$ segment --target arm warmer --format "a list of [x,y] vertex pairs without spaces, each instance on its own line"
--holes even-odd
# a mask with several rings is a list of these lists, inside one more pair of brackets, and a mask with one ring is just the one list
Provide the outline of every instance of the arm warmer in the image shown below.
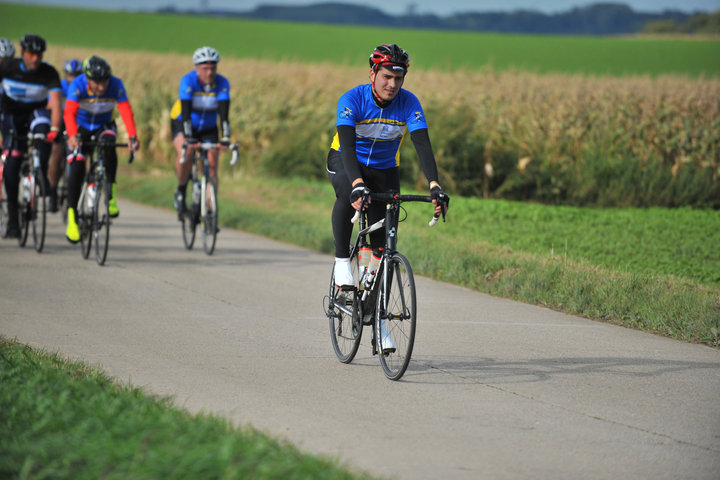
[[65,106],[63,119],[64,117],[65,127],[68,136],[71,137],[77,135],[78,131],[78,127],[76,118],[79,108],[79,103],[74,100],[67,100]]
[[229,108],[230,100],[222,100],[218,102],[218,114],[220,119],[221,125],[221,138],[230,138],[229,113]]
[[183,133],[185,137],[192,137],[192,123],[191,119],[192,109],[192,100],[181,100],[181,113],[182,119]]
[[341,125],[337,127],[338,137],[341,150],[341,157],[343,166],[348,177],[351,182],[357,178],[361,178],[362,176],[357,159],[356,148],[356,131],[354,126],[345,125]]
[[415,147],[420,163],[422,169],[428,181],[429,182],[438,181],[438,172],[437,167],[428,133],[428,128],[411,131],[411,138]]
[[134,115],[129,101],[122,101],[117,104],[117,107],[122,119],[129,137],[136,137],[137,135],[136,128],[134,120]]

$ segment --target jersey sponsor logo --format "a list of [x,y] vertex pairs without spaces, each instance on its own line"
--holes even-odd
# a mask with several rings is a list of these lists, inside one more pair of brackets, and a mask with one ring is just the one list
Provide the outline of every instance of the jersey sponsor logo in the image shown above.
[[413,115],[411,122],[412,123],[414,124],[419,123],[423,123],[424,121],[424,117],[423,112],[419,111],[415,111]]
[[30,84],[5,78],[2,82],[3,90],[8,97],[17,102],[28,103],[40,102],[46,99],[48,94],[48,88],[43,85]]
[[352,111],[349,107],[345,107],[343,111],[339,114],[340,118],[346,119],[350,119],[352,116]]

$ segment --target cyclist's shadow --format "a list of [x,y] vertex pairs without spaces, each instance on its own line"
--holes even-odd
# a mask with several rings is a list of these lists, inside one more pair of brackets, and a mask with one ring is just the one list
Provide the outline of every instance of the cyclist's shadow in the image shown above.
[[456,383],[460,381],[468,383],[489,384],[511,384],[547,381],[562,376],[600,374],[628,377],[655,377],[679,371],[705,369],[720,369],[720,363],[693,362],[674,360],[661,360],[626,357],[564,357],[507,362],[497,361],[490,358],[474,357],[448,357],[418,356],[414,355],[403,380],[410,382],[445,383]]

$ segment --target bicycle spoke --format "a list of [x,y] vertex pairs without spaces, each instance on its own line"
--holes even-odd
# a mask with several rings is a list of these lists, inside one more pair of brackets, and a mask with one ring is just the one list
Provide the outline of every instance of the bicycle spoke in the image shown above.
[[92,229],[95,242],[96,258],[98,265],[103,265],[106,261],[109,243],[111,220],[109,209],[110,184],[103,180],[96,182],[96,202],[93,214],[93,227]]
[[[328,317],[332,344],[335,354],[342,363],[349,363],[354,359],[359,347],[362,335],[362,323],[360,319],[358,291],[344,291],[335,286],[334,273],[331,273],[329,294],[326,298],[325,312]],[[355,255],[352,262],[356,262],[357,256]]]

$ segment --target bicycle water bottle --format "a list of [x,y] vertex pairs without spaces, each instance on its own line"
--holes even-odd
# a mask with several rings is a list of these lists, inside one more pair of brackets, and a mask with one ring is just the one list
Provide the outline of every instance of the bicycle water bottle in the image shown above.
[[373,251],[372,256],[367,268],[365,277],[363,282],[366,289],[369,289],[372,285],[377,270],[380,263],[381,257],[381,253]]
[[363,282],[366,271],[372,255],[372,249],[368,246],[361,246],[360,249],[358,259],[358,273],[359,285],[362,290],[364,285]]
[[201,195],[201,186],[199,182],[195,182],[193,185],[193,197],[192,195],[193,203],[196,204],[196,205],[200,203]]
[[94,204],[96,196],[96,188],[94,183],[90,183],[87,190],[89,201],[90,199],[91,204]]

